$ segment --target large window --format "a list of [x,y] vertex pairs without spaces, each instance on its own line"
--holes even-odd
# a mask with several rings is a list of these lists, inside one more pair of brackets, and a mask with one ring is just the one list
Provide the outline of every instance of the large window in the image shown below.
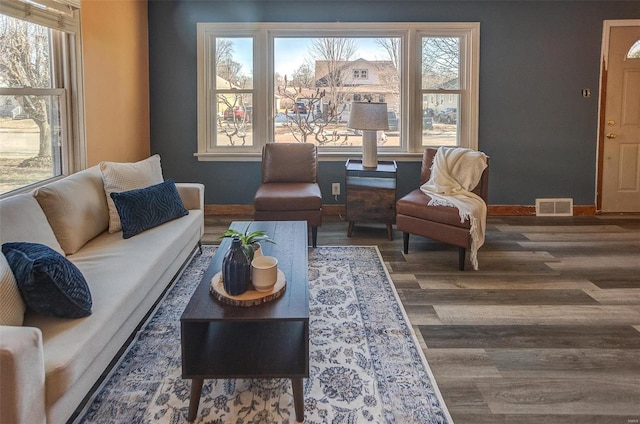
[[0,146],[0,195],[24,189],[73,171],[81,162],[80,156],[77,108],[72,86],[77,86],[75,79],[74,34],[78,28],[75,8],[63,3],[56,4],[56,9],[13,1],[7,1],[3,6],[0,16],[0,131],[2,139]]
[[306,142],[318,145],[321,156],[351,155],[361,151],[362,133],[347,127],[352,101],[386,102],[390,128],[378,134],[379,154],[398,157],[419,155],[426,146],[459,146],[477,148],[478,61],[479,23],[398,23],[344,24],[200,23],[198,27],[198,156],[202,161],[257,156],[266,142]]

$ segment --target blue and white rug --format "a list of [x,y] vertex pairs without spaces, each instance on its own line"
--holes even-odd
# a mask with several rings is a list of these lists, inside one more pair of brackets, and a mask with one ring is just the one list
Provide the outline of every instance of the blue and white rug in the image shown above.
[[[452,423],[451,419],[376,247],[321,247],[309,250],[310,324],[310,377],[304,380],[305,423],[376,423],[421,424]],[[203,255],[197,254],[138,335],[117,366],[75,422],[82,423],[186,423],[191,381],[181,379],[180,327],[179,319],[214,252],[215,247],[203,247]],[[283,424],[296,422],[291,385],[289,379],[247,380],[205,380],[196,423],[274,423]]]

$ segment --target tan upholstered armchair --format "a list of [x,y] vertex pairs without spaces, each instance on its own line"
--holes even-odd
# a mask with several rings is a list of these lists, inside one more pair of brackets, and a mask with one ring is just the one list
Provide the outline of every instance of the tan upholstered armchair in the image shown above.
[[[466,254],[466,249],[471,248],[470,224],[468,220],[461,222],[458,208],[443,206],[428,206],[430,197],[417,188],[397,201],[396,206],[396,223],[397,229],[403,232],[403,252],[408,254],[409,234],[415,234],[459,247],[459,270],[464,270]],[[422,163],[420,185],[428,181],[431,175],[431,167],[437,148],[427,148],[424,153]],[[488,195],[488,166],[484,171],[478,184],[472,191],[483,199],[486,204]]]
[[322,195],[317,181],[318,169],[317,147],[310,143],[269,143],[264,146],[262,153],[262,182],[254,197],[254,220],[305,220],[312,231],[312,246],[317,247],[317,227],[322,225]]

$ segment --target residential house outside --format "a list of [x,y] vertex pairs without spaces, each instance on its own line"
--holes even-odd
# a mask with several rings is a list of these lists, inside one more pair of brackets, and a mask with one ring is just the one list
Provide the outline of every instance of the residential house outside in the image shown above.
[[315,75],[316,87],[326,88],[330,93],[323,101],[321,107],[329,101],[335,102],[339,109],[339,122],[348,122],[352,101],[386,102],[389,111],[399,113],[400,109],[399,100],[399,71],[390,60],[372,61],[360,58],[353,61],[344,61],[335,63],[324,61],[315,61]]

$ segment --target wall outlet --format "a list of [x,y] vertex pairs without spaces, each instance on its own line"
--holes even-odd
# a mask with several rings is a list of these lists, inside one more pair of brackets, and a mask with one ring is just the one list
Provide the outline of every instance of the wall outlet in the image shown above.
[[332,183],[332,195],[336,196],[340,195],[340,183]]

